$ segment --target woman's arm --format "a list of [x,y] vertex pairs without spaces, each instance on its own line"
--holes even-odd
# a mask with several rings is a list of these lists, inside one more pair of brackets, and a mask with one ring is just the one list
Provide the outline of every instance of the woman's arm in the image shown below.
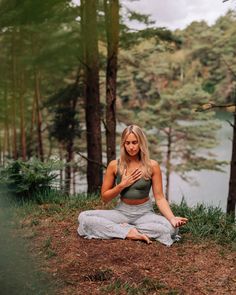
[[110,162],[108,166],[104,177],[102,186],[101,190],[101,194],[102,200],[106,203],[110,201],[119,195],[119,194],[123,189],[123,187],[121,183],[115,186],[114,186],[117,163],[117,162],[118,161],[114,160]]
[[177,227],[186,224],[187,220],[187,218],[179,217],[175,217],[163,193],[162,180],[162,176],[160,168],[157,162],[153,160],[151,160],[153,172],[152,177],[152,184],[153,194],[155,198],[156,203],[160,211],[170,222],[174,227]]
[[118,196],[123,189],[129,186],[136,181],[141,177],[142,171],[139,169],[134,170],[129,176],[126,176],[126,170],[125,170],[120,182],[118,185],[114,186],[115,181],[115,177],[117,169],[117,162],[118,161],[114,160],[109,163],[109,164],[106,171],[103,182],[101,190],[101,194],[102,200],[106,203]]

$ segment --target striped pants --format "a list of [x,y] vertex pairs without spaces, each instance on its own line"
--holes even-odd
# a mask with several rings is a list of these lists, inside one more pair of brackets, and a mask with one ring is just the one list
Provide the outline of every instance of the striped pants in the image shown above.
[[136,228],[140,233],[145,234],[150,238],[158,241],[168,246],[169,246],[175,241],[179,239],[178,233],[178,229],[174,228],[166,218],[154,212],[151,200],[139,205],[129,205],[121,201],[114,209],[108,210],[90,210],[81,212],[78,218],[79,223],[78,234],[83,237],[89,239],[95,238],[96,239],[107,239],[118,238],[125,239],[128,233],[131,228]]

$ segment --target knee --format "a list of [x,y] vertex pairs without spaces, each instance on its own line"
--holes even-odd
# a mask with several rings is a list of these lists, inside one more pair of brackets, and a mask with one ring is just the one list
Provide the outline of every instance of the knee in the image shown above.
[[80,213],[78,217],[78,221],[80,224],[84,222],[87,218],[88,214],[88,211],[84,211]]

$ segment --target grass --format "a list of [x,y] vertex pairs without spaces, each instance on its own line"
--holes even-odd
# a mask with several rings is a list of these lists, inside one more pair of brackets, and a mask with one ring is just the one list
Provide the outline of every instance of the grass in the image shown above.
[[206,206],[203,204],[199,204],[194,207],[188,207],[185,201],[182,201],[180,205],[173,204],[171,207],[176,216],[183,216],[187,217],[190,221],[185,226],[181,228],[181,233],[189,233],[193,239],[211,239],[221,244],[231,244],[236,251],[236,224],[234,219],[229,215],[223,212],[220,207]]
[[[43,225],[50,227],[51,225],[55,227],[63,220],[64,227],[60,229],[62,235],[71,238],[71,232],[70,228],[71,224],[75,224],[80,211],[92,209],[107,209],[111,208],[115,205],[114,201],[105,206],[97,195],[93,195],[89,196],[85,194],[74,195],[69,198],[65,197],[60,193],[53,192],[51,196],[44,195],[42,200],[48,200],[44,202],[33,201],[15,202],[12,198],[9,206],[9,202],[4,202],[4,210],[0,210],[0,220],[3,213],[4,226],[9,223],[9,234],[11,228],[20,221],[20,226],[24,227],[28,227],[29,233],[26,238],[31,238],[36,234],[41,236],[39,249],[48,263],[59,263],[60,256],[58,250],[58,244],[54,235],[50,230],[45,233],[40,232],[39,228]],[[220,248],[219,254],[221,258],[227,257],[229,250],[236,250],[236,231],[235,222],[218,207],[208,207],[202,204],[196,206],[191,208],[187,206],[186,202],[182,201],[180,205],[171,204],[172,209],[177,216],[184,216],[190,219],[188,224],[180,229],[180,233],[183,237],[182,242],[190,241],[191,245],[206,240],[211,242],[213,240],[218,243],[228,245]],[[135,294],[139,295],[152,294],[167,294],[172,295],[183,294],[182,289],[174,289],[161,279],[146,277],[137,282],[128,277],[123,280],[113,276],[113,270],[108,268],[100,269],[88,275],[83,279],[91,281],[100,289],[101,294]],[[2,246],[6,252],[13,245],[21,249],[15,241],[10,240],[9,247]],[[199,267],[194,266],[189,269],[189,273],[193,275],[201,270]],[[14,270],[15,264],[5,281],[12,282],[12,274],[16,276]],[[29,263],[24,266],[20,260],[19,264],[26,275],[29,276],[26,268]],[[184,256],[185,254],[181,246],[177,248],[179,256]],[[19,287],[22,282],[27,281],[25,277],[19,277]],[[63,247],[64,239],[59,241]],[[9,207],[11,214],[7,214]],[[10,251],[10,255],[15,252],[15,248],[14,251]],[[210,244],[207,241],[206,248]],[[49,288],[50,290],[50,277],[49,279]],[[27,256],[27,253],[22,256]],[[9,219],[9,222],[5,221]]]
[[[183,200],[179,205],[175,204],[171,204],[171,208],[176,216],[182,216],[186,217],[190,220],[185,226],[180,228],[180,233],[189,237],[195,241],[209,239],[221,244],[230,244],[235,251],[236,249],[236,224],[232,217],[226,214],[218,207],[206,206],[203,204],[199,204],[194,207],[188,207],[187,203]],[[80,211],[95,209],[108,209],[113,208],[116,202],[115,200],[106,205],[102,203],[98,195],[94,195],[80,194],[74,195],[69,198],[64,196],[60,191],[47,191],[41,197],[37,196],[37,201],[25,201],[17,202],[11,201],[16,213],[19,217],[24,218],[31,217],[31,226],[37,226],[43,216],[48,217],[52,217],[56,220],[61,221],[67,218],[78,215]],[[154,210],[158,211],[155,205]]]
[[153,294],[154,291],[156,295],[157,293],[155,292],[159,292],[158,294],[174,295],[181,294],[181,291],[174,289],[170,288],[165,284],[159,281],[152,279],[148,277],[145,277],[140,283],[136,283],[122,282],[121,280],[117,279],[108,285],[104,287],[101,288],[102,293],[105,294],[124,294],[124,292],[128,295],[140,295]]

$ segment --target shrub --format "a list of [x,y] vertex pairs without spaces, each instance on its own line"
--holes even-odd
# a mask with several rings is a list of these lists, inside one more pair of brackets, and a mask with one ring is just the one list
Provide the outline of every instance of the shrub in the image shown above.
[[34,157],[32,160],[26,161],[21,160],[9,161],[6,167],[1,167],[1,183],[6,184],[9,190],[16,196],[21,199],[33,199],[46,191],[48,191],[57,186],[57,178],[58,174],[57,172],[60,168],[62,164],[61,162],[51,160],[45,163]]

